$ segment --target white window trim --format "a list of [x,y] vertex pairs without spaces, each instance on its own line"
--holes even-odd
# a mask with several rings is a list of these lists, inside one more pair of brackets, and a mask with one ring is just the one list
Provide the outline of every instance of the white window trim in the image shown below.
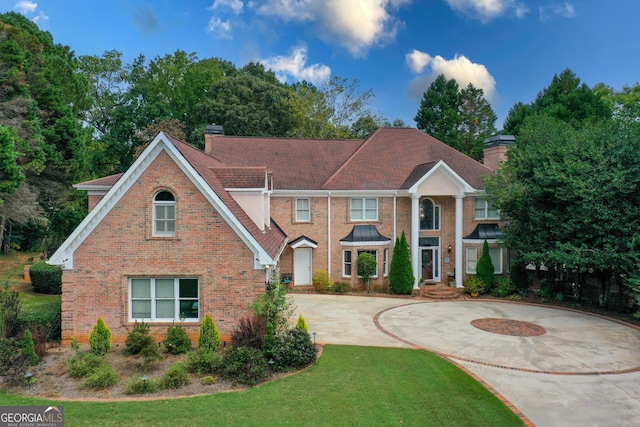
[[349,253],[351,258],[350,259],[349,263],[351,272],[353,271],[353,254],[351,250],[343,250],[342,253],[342,276],[345,277],[351,277],[351,274],[346,274],[346,268],[345,268],[347,263],[345,254],[348,252]]
[[[349,211],[350,221],[355,222],[371,222],[378,221],[379,215],[379,207],[378,198],[366,197],[357,197],[353,198],[350,198],[349,203]],[[375,218],[366,218],[366,211],[367,213],[366,202],[368,200],[375,200],[376,205],[375,208],[375,214],[376,212]],[[362,213],[362,219],[353,218],[353,210],[354,212],[353,204],[353,200],[361,200],[362,202],[361,215]]]
[[[378,272],[379,263],[378,256],[378,250],[370,249],[358,249],[356,252],[357,256],[356,257],[356,270],[357,268],[357,259],[360,254],[360,253],[367,252],[365,253],[370,253],[375,256],[376,264],[376,271],[375,275],[371,276],[371,278],[377,278],[379,277]],[[361,278],[363,277],[358,274],[357,278]],[[352,267],[353,269],[353,264]]]
[[[476,274],[477,265],[478,259],[478,249],[475,247],[467,247],[466,250],[466,259],[465,257],[466,273],[469,274]],[[476,268],[474,269],[470,269],[469,265],[470,257],[470,252],[475,252],[475,260]]]
[[389,274],[389,250],[390,249],[387,248],[383,249],[383,277],[387,277]]
[[[201,298],[200,295],[200,283],[199,279],[192,277],[178,277],[174,278],[154,277],[134,277],[128,279],[128,314],[129,322],[142,321],[149,323],[182,321],[190,323],[196,323],[200,321],[200,313],[197,318],[190,318],[180,319],[180,300],[181,300],[179,292],[181,279],[193,279],[198,281],[198,296],[196,300],[199,307]],[[174,318],[159,318],[155,316],[156,310],[155,302],[158,300],[155,295],[156,293],[155,279],[172,279],[174,282]],[[150,280],[150,298],[138,298],[134,299],[132,296],[132,285],[134,279]],[[133,306],[132,302],[135,300],[151,300],[151,318],[133,318]],[[181,298],[184,300],[193,298]]]
[[[502,247],[494,247],[489,249],[491,253],[492,250],[496,251],[495,250],[499,251],[499,256],[498,261],[499,259],[499,265],[494,264],[494,274],[502,274],[503,268],[503,252]],[[493,260],[492,258],[492,262],[493,264]]]
[[420,206],[419,208],[422,213],[423,208],[422,204],[424,200],[430,200],[433,206],[433,212],[434,218],[432,218],[434,223],[437,215],[437,221],[438,227],[432,229],[422,228],[420,224],[420,230],[425,231],[440,231],[441,227],[442,214],[441,205],[436,204],[431,198],[424,198],[420,200]]
[[[162,237],[172,237],[176,236],[177,224],[177,218],[176,201],[162,201],[156,200],[157,195],[161,193],[159,192],[154,196],[152,213],[153,231],[153,236]],[[174,207],[173,208],[173,215],[174,231],[157,231],[157,207],[162,207],[170,206]],[[168,220],[162,220],[167,223],[168,223]]]
[[[306,223],[311,222],[311,199],[309,198],[296,198],[295,201],[295,222]],[[306,200],[308,204],[308,208],[304,211],[307,212],[308,218],[306,219],[300,219],[298,215],[299,212],[304,210],[299,209],[298,206],[298,202],[304,200]]]
[[[500,214],[499,210],[496,210],[498,215],[494,216],[489,216],[489,201],[478,197],[475,199],[474,212],[474,216],[476,220],[500,220]],[[483,203],[483,210],[481,216],[478,215],[478,205],[479,201]]]

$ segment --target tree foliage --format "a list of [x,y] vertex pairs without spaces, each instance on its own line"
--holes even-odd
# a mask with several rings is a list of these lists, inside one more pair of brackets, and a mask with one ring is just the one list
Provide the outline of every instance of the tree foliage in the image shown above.
[[375,256],[367,252],[363,252],[358,255],[357,260],[357,265],[358,275],[363,279],[367,293],[371,292],[370,291],[370,280],[376,273],[377,264]]
[[447,80],[443,75],[439,75],[424,93],[419,109],[414,119],[419,129],[475,159],[480,160],[483,154],[483,143],[486,138],[496,133],[495,122],[497,118],[490,105],[484,97],[484,92],[470,83],[466,87],[461,89],[455,79]]
[[399,294],[411,294],[415,279],[412,268],[408,245],[404,231],[403,231],[400,238],[396,238],[394,249],[389,272],[390,286],[394,293]]
[[480,259],[478,261],[476,268],[476,275],[478,279],[482,282],[483,286],[486,291],[490,291],[495,283],[495,278],[494,273],[495,269],[490,256],[490,251],[489,246],[487,240],[484,240],[482,252]]
[[602,97],[601,93],[590,88],[584,83],[569,69],[565,69],[558,75],[554,76],[549,86],[539,92],[535,100],[530,104],[517,103],[511,109],[503,125],[504,132],[518,136],[527,118],[536,115],[546,115],[563,121],[575,127],[605,119],[610,118],[612,111],[609,103]]

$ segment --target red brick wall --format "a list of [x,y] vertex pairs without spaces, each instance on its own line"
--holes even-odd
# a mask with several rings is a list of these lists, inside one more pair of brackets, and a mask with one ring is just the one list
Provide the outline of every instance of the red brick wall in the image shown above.
[[[133,323],[128,320],[128,278],[133,277],[195,277],[199,278],[200,318],[209,312],[223,336],[229,336],[239,317],[248,312],[247,306],[264,290],[265,271],[254,269],[254,255],[165,152],[157,158],[74,253],[74,270],[64,272],[62,301],[63,319],[63,341],[68,341],[72,336],[86,342],[98,316],[102,317],[112,333],[114,343],[123,343]],[[154,195],[163,188],[170,191],[176,196],[177,234],[175,238],[157,238],[152,236],[152,203]],[[151,324],[152,334],[160,338],[165,335],[168,324]],[[197,337],[199,323],[183,322],[193,340]]]

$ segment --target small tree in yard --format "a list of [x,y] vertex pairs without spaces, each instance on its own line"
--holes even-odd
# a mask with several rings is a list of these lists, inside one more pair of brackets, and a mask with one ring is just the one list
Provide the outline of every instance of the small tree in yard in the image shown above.
[[212,351],[216,351],[220,343],[220,339],[219,332],[210,314],[206,314],[205,318],[200,326],[198,338],[198,349],[206,349]]
[[35,350],[35,345],[33,340],[32,335],[29,329],[27,329],[24,334],[22,345],[22,356],[28,361],[29,365],[34,366],[38,364],[39,358]]
[[490,255],[490,251],[487,240],[484,240],[482,254],[477,264],[476,271],[477,276],[482,282],[484,286],[485,290],[489,291],[493,286],[495,282],[494,270],[494,266],[491,260]]
[[375,275],[377,266],[377,264],[375,256],[367,252],[363,252],[358,255],[357,262],[358,275],[362,277],[364,282],[367,293],[371,292],[370,291],[370,281],[371,277]]
[[110,329],[106,325],[101,317],[98,317],[97,321],[89,337],[91,352],[92,353],[98,356],[101,356],[106,354],[110,351],[112,343]]
[[408,245],[404,231],[403,230],[401,237],[396,239],[395,245],[390,267],[389,276],[391,288],[395,294],[411,294],[415,279],[412,268]]

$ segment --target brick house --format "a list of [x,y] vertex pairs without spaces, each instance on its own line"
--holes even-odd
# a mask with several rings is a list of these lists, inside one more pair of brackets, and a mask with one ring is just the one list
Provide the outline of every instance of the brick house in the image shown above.
[[424,283],[443,283],[462,288],[465,275],[475,273],[475,263],[479,257],[484,239],[488,239],[497,275],[506,273],[506,253],[497,245],[499,213],[481,197],[484,193],[482,179],[497,167],[512,138],[499,136],[486,142],[484,166],[419,130],[406,128],[381,128],[366,140],[323,140],[224,136],[219,126],[207,126],[204,153],[161,132],[125,173],[78,184],[75,188],[88,191],[90,213],[49,260],[63,267],[63,341],[73,336],[86,341],[98,316],[102,316],[114,335],[114,342],[122,342],[137,319],[150,323],[154,334],[161,336],[171,322],[182,320],[190,334],[196,336],[200,319],[210,312],[223,335],[228,335],[254,298],[262,292],[272,269],[278,265],[281,275],[294,287],[310,286],[314,271],[326,270],[333,281],[347,282],[354,287],[360,285],[356,269],[356,256],[365,250],[377,258],[377,273],[371,282],[372,286],[386,288],[395,238],[405,231],[409,242],[416,289]]

